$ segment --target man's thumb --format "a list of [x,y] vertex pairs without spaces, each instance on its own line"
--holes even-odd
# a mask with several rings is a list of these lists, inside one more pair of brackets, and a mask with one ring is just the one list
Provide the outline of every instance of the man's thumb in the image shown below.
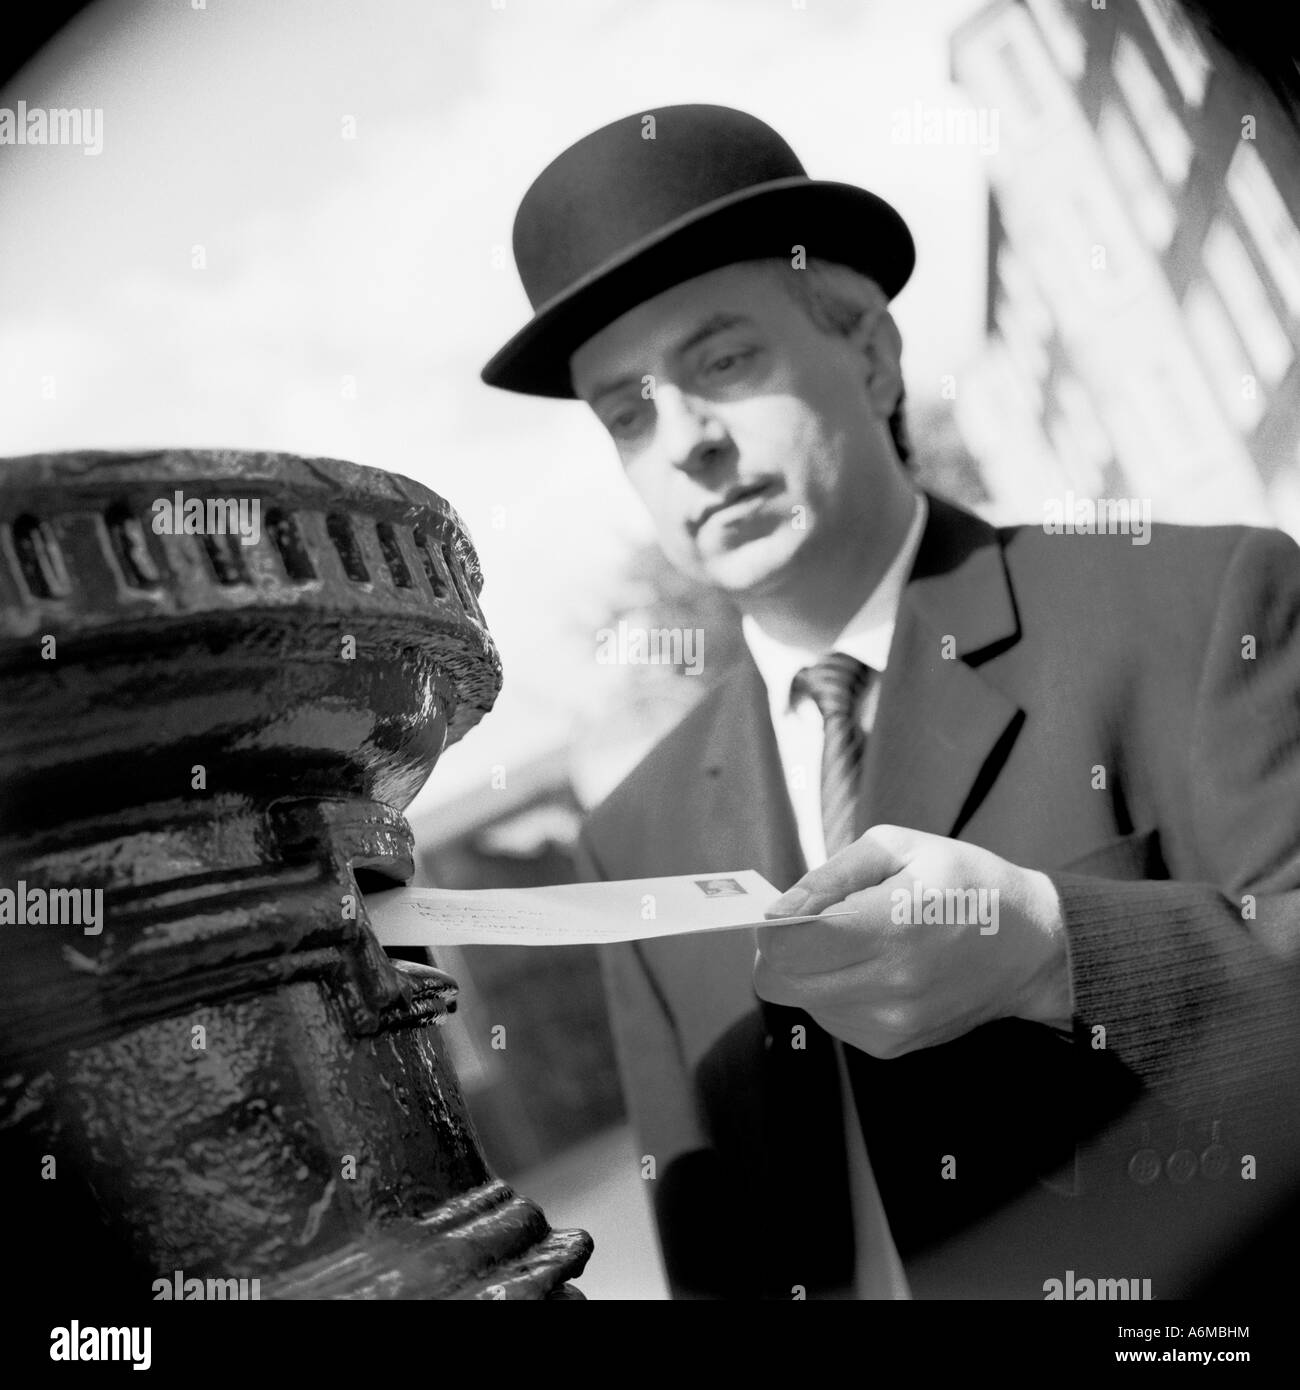
[[807,873],[767,910],[766,917],[816,914],[854,893],[876,885],[895,874],[906,862],[914,846],[914,833],[898,826],[887,825],[874,827],[821,865]]

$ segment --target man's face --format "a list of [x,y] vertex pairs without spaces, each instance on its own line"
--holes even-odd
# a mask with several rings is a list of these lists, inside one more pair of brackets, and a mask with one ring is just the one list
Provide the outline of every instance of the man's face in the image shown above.
[[884,498],[908,487],[890,443],[884,412],[874,405],[867,386],[873,363],[861,345],[820,331],[766,265],[749,261],[725,267],[683,283],[631,310],[585,343],[570,359],[574,391],[592,406],[614,440],[629,479],[649,510],[665,553],[678,569],[737,596],[776,590],[807,565],[847,546],[869,547],[881,529],[872,525]]

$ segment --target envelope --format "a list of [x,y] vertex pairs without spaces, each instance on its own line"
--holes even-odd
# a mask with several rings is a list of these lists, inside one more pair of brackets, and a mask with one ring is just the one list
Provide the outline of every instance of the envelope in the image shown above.
[[702,874],[511,889],[451,890],[428,888],[397,888],[367,895],[364,907],[379,944],[388,947],[434,947],[452,945],[559,945],[596,944],[817,920],[814,915],[765,919],[763,913],[782,893],[753,870],[729,870]]

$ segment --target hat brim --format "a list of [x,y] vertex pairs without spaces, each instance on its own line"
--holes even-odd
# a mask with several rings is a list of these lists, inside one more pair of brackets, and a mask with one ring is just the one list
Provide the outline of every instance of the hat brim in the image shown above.
[[872,277],[890,299],[899,292],[911,274],[915,259],[914,242],[902,218],[887,202],[866,190],[846,184],[793,177],[752,187],[698,208],[631,245],[537,308],[532,319],[494,355],[481,372],[483,382],[506,390],[556,398],[574,398],[569,365],[572,354],[592,336],[637,305],[682,282],[731,263],[768,257],[791,258],[800,246],[807,257],[843,263]]

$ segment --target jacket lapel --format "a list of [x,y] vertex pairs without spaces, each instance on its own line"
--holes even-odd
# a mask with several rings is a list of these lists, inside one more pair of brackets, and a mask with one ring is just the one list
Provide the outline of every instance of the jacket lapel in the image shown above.
[[1009,752],[1023,720],[1022,710],[984,678],[975,666],[1012,644],[1020,636],[1017,616],[995,529],[973,515],[931,495],[929,517],[912,572],[903,594],[872,733],[868,741],[864,795],[859,807],[859,832],[877,823],[894,823],[941,835],[956,836],[984,796]]

